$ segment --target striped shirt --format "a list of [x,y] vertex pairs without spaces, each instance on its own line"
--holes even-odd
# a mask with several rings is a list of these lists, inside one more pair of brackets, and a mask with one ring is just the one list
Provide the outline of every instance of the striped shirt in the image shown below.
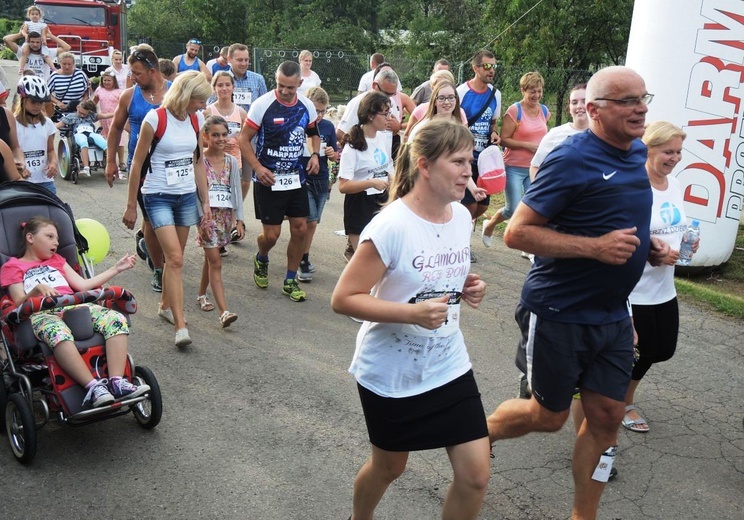
[[51,92],[54,97],[63,103],[68,104],[71,102],[81,100],[89,87],[89,82],[87,76],[79,69],[75,69],[72,75],[63,75],[58,72],[53,72],[49,80],[49,87]]

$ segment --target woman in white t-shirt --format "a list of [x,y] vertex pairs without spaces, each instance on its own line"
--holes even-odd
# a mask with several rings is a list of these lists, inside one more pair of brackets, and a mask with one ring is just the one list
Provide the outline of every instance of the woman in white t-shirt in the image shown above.
[[111,55],[112,65],[105,70],[105,72],[111,71],[116,78],[118,86],[122,91],[131,86],[130,73],[128,65],[124,64],[123,56],[122,52],[118,50],[114,50]]
[[344,226],[352,247],[356,250],[361,232],[379,210],[387,199],[387,189],[394,170],[389,140],[385,132],[388,118],[392,117],[390,110],[391,104],[389,97],[381,92],[375,91],[369,93],[362,98],[358,110],[358,123],[352,127],[348,134],[345,147],[340,159],[338,179],[339,191],[345,194],[344,207]]
[[[188,71],[179,75],[165,95],[160,109],[151,110],[143,120],[131,167],[128,188],[128,201],[122,222],[133,230],[137,217],[137,197],[141,174],[146,176],[141,188],[145,205],[151,224],[165,257],[163,276],[164,288],[158,313],[160,317],[173,324],[176,330],[175,344],[180,347],[189,345],[191,341],[183,314],[183,293],[182,276],[183,254],[191,226],[200,222],[197,204],[201,204],[203,213],[202,224],[208,224],[212,219],[204,164],[201,158],[201,128],[204,119],[201,113],[211,92],[211,88],[205,76],[197,71]],[[165,129],[150,157],[150,169],[142,171],[151,149],[156,130],[164,121]]]
[[14,115],[18,140],[24,156],[26,170],[29,174],[28,181],[42,186],[56,194],[54,179],[58,172],[57,156],[54,145],[54,141],[57,131],[53,122],[45,116],[42,109],[44,105],[50,98],[50,91],[43,79],[37,76],[23,76],[18,84],[18,93],[20,97],[20,102],[16,104]]
[[569,122],[549,130],[547,134],[543,137],[531,161],[529,172],[531,180],[534,180],[539,168],[549,153],[566,139],[571,136],[584,131],[589,127],[589,120],[586,111],[586,83],[579,83],[572,87],[567,105],[568,110],[572,120]]
[[304,50],[299,53],[298,59],[300,66],[302,83],[296,91],[306,96],[309,89],[313,87],[319,87],[322,81],[318,74],[312,70],[313,56],[309,50]]
[[372,456],[361,468],[354,483],[353,518],[371,518],[388,485],[404,472],[409,452],[445,447],[455,475],[444,502],[442,518],[476,519],[490,478],[488,431],[480,396],[459,324],[462,301],[476,308],[485,294],[485,283],[470,271],[471,214],[459,202],[471,177],[472,135],[464,125],[442,120],[429,123],[399,153],[390,202],[363,231],[359,247],[338,281],[331,300],[333,311],[365,319],[357,336],[355,354],[349,371],[355,376],[372,448]]
[[[648,125],[642,139],[649,149],[646,167],[653,194],[653,202],[650,226],[651,236],[660,238],[669,244],[670,252],[664,265],[654,267],[647,262],[641,277],[629,298],[632,306],[634,328],[637,334],[639,357],[634,365],[625,401],[625,414],[622,423],[625,428],[637,432],[649,432],[648,422],[638,414],[634,404],[634,394],[641,380],[653,364],[671,359],[676,349],[679,325],[679,314],[674,281],[674,266],[679,258],[679,250],[687,222],[681,186],[677,178],[670,175],[674,168],[681,159],[682,146],[686,135],[680,128],[668,122],[658,121]],[[698,250],[699,240],[693,244],[693,251]]]

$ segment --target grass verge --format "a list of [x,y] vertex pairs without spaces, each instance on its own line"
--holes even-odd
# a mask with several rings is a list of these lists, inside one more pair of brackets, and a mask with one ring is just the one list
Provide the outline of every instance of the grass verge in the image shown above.
[[744,319],[744,298],[722,292],[691,280],[676,278],[675,283],[678,293],[689,297],[697,302],[701,302],[708,305],[717,311],[729,316],[741,319]]
[[744,259],[744,225],[740,224],[734,249],[728,261],[720,266],[705,271],[695,276],[679,276],[675,278],[675,284],[679,293],[695,301],[700,302],[723,314],[744,320]]

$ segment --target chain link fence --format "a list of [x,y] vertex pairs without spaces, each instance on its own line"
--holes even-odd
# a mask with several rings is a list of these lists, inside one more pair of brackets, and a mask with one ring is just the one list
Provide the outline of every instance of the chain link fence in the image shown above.
[[[547,105],[553,115],[549,126],[559,125],[566,121],[567,113],[560,108],[565,108],[571,87],[576,83],[585,82],[591,77],[592,71],[551,68],[499,63],[496,69],[494,85],[501,90],[503,107],[507,107],[522,98],[519,86],[519,79],[526,72],[536,70],[542,74],[545,80],[543,103]],[[332,105],[345,104],[356,95],[360,77],[369,70],[369,55],[336,49],[313,50],[313,69],[322,80],[322,86],[330,96]],[[433,63],[426,61],[409,59],[402,51],[386,53],[386,58],[398,75],[405,92],[410,94],[416,86],[427,80],[431,74]],[[254,47],[252,51],[251,69],[264,76],[268,89],[275,89],[275,72],[280,63],[286,60],[298,61],[300,49]],[[149,43],[160,57],[172,58],[185,52],[185,42],[169,42],[148,38],[133,38],[132,44]],[[458,84],[470,79],[473,74],[469,61],[451,64],[451,69]],[[221,47],[230,44],[223,42],[203,42],[200,57],[205,62],[217,56]]]

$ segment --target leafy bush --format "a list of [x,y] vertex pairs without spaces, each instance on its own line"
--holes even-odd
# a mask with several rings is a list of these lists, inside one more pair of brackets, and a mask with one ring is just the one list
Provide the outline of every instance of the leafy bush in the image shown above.
[[16,60],[17,58],[16,54],[6,47],[0,50],[0,59],[5,60]]

